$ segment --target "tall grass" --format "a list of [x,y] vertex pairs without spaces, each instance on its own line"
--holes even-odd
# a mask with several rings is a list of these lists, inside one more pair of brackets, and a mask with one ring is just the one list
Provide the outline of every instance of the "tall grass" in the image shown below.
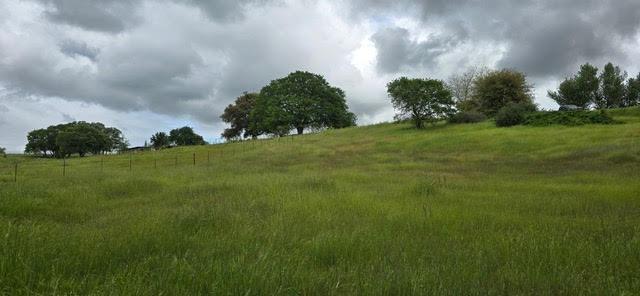
[[[178,295],[209,294],[237,295],[432,294],[596,294],[632,295],[640,289],[640,109],[617,110],[612,116],[626,124],[602,126],[494,128],[491,123],[437,126],[419,132],[404,124],[384,124],[281,139],[177,149],[131,155],[131,170],[128,155],[112,156],[87,158],[70,160],[63,178],[61,161],[15,157],[0,160],[0,294],[161,294]],[[19,162],[18,182],[13,182],[12,162]]]

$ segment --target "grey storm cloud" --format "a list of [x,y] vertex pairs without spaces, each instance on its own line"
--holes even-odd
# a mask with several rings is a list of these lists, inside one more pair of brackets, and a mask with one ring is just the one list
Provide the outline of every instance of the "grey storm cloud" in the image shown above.
[[[142,0],[33,0],[45,4],[49,8],[45,13],[49,19],[55,22],[81,27],[90,30],[115,33],[123,31],[132,26],[137,24],[141,21],[137,13],[137,9],[145,2]],[[241,17],[244,10],[247,6],[263,4],[276,1],[264,0],[177,0],[175,1],[194,6],[199,8],[213,20],[227,21],[237,19]],[[157,2],[170,1],[168,0],[150,0]]]
[[85,57],[91,60],[95,61],[99,53],[99,49],[94,47],[90,47],[84,42],[72,40],[63,40],[60,45],[60,51],[66,55],[70,57],[79,57],[77,56]]
[[[607,0],[603,1],[581,0],[551,1],[553,0],[527,1],[516,1],[498,0],[476,1],[465,0],[451,1],[430,0],[424,1],[398,1],[392,2],[373,0],[353,1],[353,10],[373,14],[384,14],[388,12],[405,11],[418,17],[426,28],[435,24],[441,26],[447,22],[459,22],[469,33],[464,42],[474,42],[485,41],[506,43],[509,47],[497,66],[516,68],[536,77],[560,75],[572,70],[580,62],[608,59],[624,62],[624,54],[620,45],[622,41],[635,38],[640,26],[640,0]],[[413,42],[400,30],[383,29],[373,37],[378,49],[381,53],[378,67],[382,72],[397,71],[410,62],[419,67],[425,62],[437,57],[437,49],[443,40],[435,39],[420,43]],[[401,54],[396,51],[406,51]]]
[[433,67],[437,58],[446,53],[456,46],[461,42],[461,38],[466,38],[467,34],[463,29],[458,32],[461,34],[430,36],[427,41],[415,41],[410,38],[410,33],[407,29],[395,27],[381,30],[374,34],[372,38],[377,48],[377,67],[380,72],[385,73],[396,73],[400,72],[407,67],[419,67],[424,68]]

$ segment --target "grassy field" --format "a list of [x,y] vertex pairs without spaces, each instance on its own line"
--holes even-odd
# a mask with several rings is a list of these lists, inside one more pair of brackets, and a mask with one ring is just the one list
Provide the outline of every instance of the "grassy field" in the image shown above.
[[[0,295],[41,294],[293,295],[512,294],[548,295],[552,294],[637,295],[640,290],[640,109],[615,110],[613,116],[626,124],[607,125],[495,128],[492,123],[438,126],[418,131],[405,124],[384,124],[296,137],[128,155],[74,159],[68,162],[62,177],[62,161],[13,157],[0,160]],[[11,164],[20,161],[16,183]]]

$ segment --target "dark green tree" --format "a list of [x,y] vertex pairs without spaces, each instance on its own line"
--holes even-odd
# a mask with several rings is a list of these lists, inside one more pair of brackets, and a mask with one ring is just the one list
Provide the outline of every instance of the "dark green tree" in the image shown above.
[[608,63],[605,67],[600,77],[601,85],[601,98],[595,103],[599,109],[610,108],[614,108],[622,106],[625,95],[625,82],[627,74],[626,72],[622,72],[618,66],[614,66],[612,63]]
[[6,148],[2,147],[0,147],[0,157],[6,158],[7,157],[6,152]]
[[629,78],[627,82],[625,96],[623,103],[623,106],[626,107],[638,105],[640,104],[640,72],[636,78]]
[[121,131],[115,128],[106,127],[101,123],[89,123],[81,121],[51,126],[45,129],[40,129],[32,131],[27,135],[28,142],[25,148],[25,152],[47,156],[61,157],[76,154],[83,156],[88,153],[99,154],[121,149],[128,144],[122,135]]
[[525,74],[513,70],[506,69],[489,72],[475,81],[473,99],[478,107],[479,111],[489,116],[493,116],[503,107],[510,103],[525,104],[533,104],[532,86],[527,83]]
[[599,101],[600,95],[599,89],[600,81],[598,77],[598,68],[588,63],[583,65],[582,64],[578,73],[575,77],[576,87],[578,91],[578,95],[581,99],[576,102],[589,102],[584,105],[576,105],[581,106],[588,107],[591,103],[595,104]]
[[322,76],[307,72],[297,71],[283,78],[275,80],[261,90],[254,109],[250,115],[250,129],[256,133],[267,133],[277,135],[283,135],[288,134],[290,130],[295,129],[298,134],[302,134],[306,128],[341,128],[355,125],[355,115],[348,111],[344,93],[341,89],[331,86]]
[[411,79],[402,77],[387,84],[387,91],[394,107],[399,113],[400,117],[410,117],[417,129],[423,128],[425,123],[434,122],[445,118],[451,115],[454,111],[454,102],[450,91],[441,80],[429,79]]
[[153,135],[152,135],[150,140],[152,145],[155,149],[161,149],[166,147],[170,145],[170,143],[169,136],[164,132],[158,132]]
[[174,129],[170,131],[169,138],[170,142],[174,143],[179,146],[188,146],[201,145],[205,145],[206,143],[203,138],[203,137],[195,133],[191,127],[185,126],[185,127]]
[[250,127],[255,127],[255,124],[250,124],[250,115],[254,108],[258,99],[258,93],[248,93],[246,92],[237,98],[234,103],[229,105],[225,108],[224,113],[220,116],[223,121],[230,124],[230,128],[225,129],[222,135],[225,139],[230,140],[242,137],[246,138],[250,137],[255,138],[261,134],[254,130]]

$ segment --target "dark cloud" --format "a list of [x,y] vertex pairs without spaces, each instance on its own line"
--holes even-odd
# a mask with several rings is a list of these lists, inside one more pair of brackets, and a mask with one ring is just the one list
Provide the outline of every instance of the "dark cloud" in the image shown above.
[[[372,14],[383,14],[404,10],[419,17],[424,27],[435,26],[450,27],[447,22],[459,22],[470,31],[466,38],[458,39],[459,42],[475,43],[482,42],[505,43],[508,47],[498,66],[516,68],[538,77],[552,76],[565,73],[573,69],[578,63],[608,59],[621,62],[625,62],[625,55],[620,45],[622,40],[635,38],[640,26],[640,0],[605,1],[582,0],[562,1],[515,1],[500,0],[478,1],[461,0],[457,1],[405,1],[391,2],[372,0],[353,1],[354,9]],[[423,67],[425,62],[437,57],[439,51],[433,48],[447,48],[438,45],[438,40],[430,40],[422,44],[411,42],[405,31],[384,29],[374,35],[375,44],[381,52],[378,68],[383,72],[397,71],[412,64],[417,68]]]
[[108,32],[119,32],[124,30],[130,25],[137,21],[135,11],[140,1],[134,0],[36,0],[46,5],[50,8],[45,13],[49,19],[55,22],[84,28],[90,30]]
[[372,37],[377,49],[377,67],[380,72],[385,73],[396,73],[401,72],[406,68],[429,68],[434,66],[437,58],[446,53],[459,44],[461,39],[466,37],[466,30],[459,30],[460,35],[432,35],[425,41],[415,41],[410,38],[410,34],[407,29],[395,27],[396,28],[387,28],[377,32]]
[[93,61],[95,61],[99,53],[99,49],[94,47],[89,47],[85,42],[70,40],[64,40],[60,45],[60,51],[66,55],[70,57],[85,57]]

